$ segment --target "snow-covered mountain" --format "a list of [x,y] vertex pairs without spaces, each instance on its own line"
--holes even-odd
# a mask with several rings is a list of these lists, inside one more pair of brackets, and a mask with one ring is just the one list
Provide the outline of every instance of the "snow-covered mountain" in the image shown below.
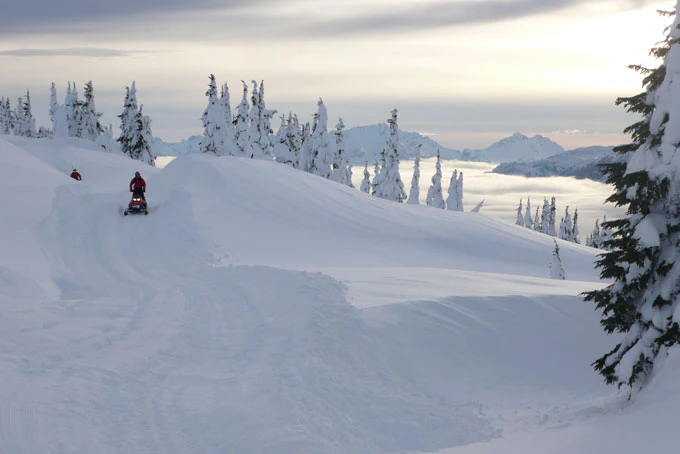
[[203,138],[202,136],[195,135],[178,142],[167,142],[155,136],[152,145],[152,150],[155,156],[180,156],[192,153],[200,152],[200,144]]
[[529,162],[524,161],[503,163],[493,169],[494,173],[510,175],[520,175],[530,177],[563,176],[571,176],[581,179],[586,178],[598,181],[606,181],[598,166],[599,164],[615,162],[621,162],[623,158],[612,151],[613,147],[593,146],[571,150],[543,159]]
[[[380,159],[380,153],[385,148],[389,133],[389,126],[382,123],[377,125],[362,126],[350,128],[345,131],[345,149],[351,163],[355,165],[362,165],[367,161],[369,165]],[[428,137],[415,132],[410,132],[399,130],[399,145],[400,159],[405,160],[414,159],[417,148],[421,146],[421,154],[422,158],[433,157],[439,152],[443,159],[460,159],[462,155],[460,151],[455,150],[445,147]]]
[[563,147],[547,138],[540,135],[536,135],[530,138],[520,133],[516,133],[511,136],[503,139],[486,148],[474,150],[466,149],[463,151],[461,159],[473,161],[492,162],[496,162],[500,163],[521,161],[528,162],[546,158],[561,153],[565,151]]
[[[599,251],[560,240],[560,255],[568,280],[549,279],[548,265],[554,245],[551,237],[476,213],[447,211],[386,201],[275,162],[194,154],[182,155],[160,170],[118,154],[102,152],[95,144],[77,139],[31,139],[0,136],[0,379],[0,451],[10,453],[239,453],[297,454],[301,453],[374,454],[433,452],[444,454],[606,453],[677,452],[676,417],[680,401],[677,380],[680,369],[680,349],[674,348],[633,403],[604,383],[590,368],[591,361],[616,343],[616,336],[605,336],[592,305],[584,303],[578,293],[605,285],[592,265]],[[130,174],[141,168],[148,184],[149,216],[122,216]],[[85,178],[78,182],[67,176],[75,162]]]

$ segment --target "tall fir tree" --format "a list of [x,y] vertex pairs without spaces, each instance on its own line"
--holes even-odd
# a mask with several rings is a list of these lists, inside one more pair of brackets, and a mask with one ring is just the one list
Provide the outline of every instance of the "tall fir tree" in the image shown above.
[[235,147],[235,128],[233,122],[234,118],[231,110],[229,89],[226,83],[222,85],[220,94],[219,103],[222,109],[224,117],[224,135],[223,133],[224,141],[224,154],[228,155],[232,155],[236,154]]
[[522,215],[523,208],[522,204],[522,200],[520,199],[519,205],[516,214],[516,225],[518,225],[524,227],[524,222],[525,224],[523,213]]
[[27,137],[36,137],[37,133],[36,129],[35,120],[32,114],[32,110],[30,96],[28,89],[25,98],[19,98],[16,107],[14,118],[14,126],[13,131],[15,135]]
[[0,134],[4,134],[7,135],[12,133],[13,123],[13,112],[12,112],[9,98],[4,98],[0,98]]
[[673,12],[667,13],[676,16],[664,40],[651,50],[651,54],[664,61],[656,69],[650,69],[637,65],[631,67],[643,74],[643,92],[632,97],[618,98],[616,103],[625,105],[628,111],[642,115],[642,119],[624,130],[632,136],[632,143],[614,148],[616,152],[630,159],[602,166],[608,182],[614,186],[614,192],[607,200],[618,206],[626,207],[626,216],[616,220],[602,223],[603,227],[613,229],[613,236],[602,243],[611,250],[601,256],[597,263],[603,278],[614,281],[607,288],[584,293],[585,299],[593,302],[602,313],[601,325],[607,333],[622,333],[623,337],[612,350],[595,361],[593,365],[608,383],[627,387],[632,395],[647,383],[658,359],[665,356],[669,349],[680,342],[680,215],[680,178],[676,155],[677,145],[680,141],[680,45],[680,1]]
[[420,168],[421,150],[422,144],[419,144],[415,154],[414,166],[412,179],[411,184],[410,192],[407,201],[408,204],[420,205],[419,197],[420,199]]
[[458,172],[455,168],[450,180],[448,191],[448,196],[446,200],[446,210],[458,211]]
[[406,195],[399,169],[400,158],[398,148],[398,136],[397,109],[391,110],[391,118],[387,120],[389,127],[389,135],[383,155],[383,164],[381,171],[380,185],[375,194],[378,197],[402,203],[406,200]]
[[550,278],[563,280],[566,279],[565,273],[559,253],[559,247],[556,240],[553,238],[554,244],[554,248],[552,254],[552,259],[549,265],[550,274]]
[[318,109],[313,118],[313,123],[311,135],[311,165],[310,172],[325,178],[329,178],[331,173],[333,158],[333,150],[331,146],[327,130],[328,117],[327,110],[321,98],[317,102]]
[[533,227],[534,219],[532,219],[531,214],[531,207],[530,198],[528,195],[527,200],[526,212],[524,216],[524,227],[527,228],[532,229]]
[[247,100],[248,88],[246,83],[242,80],[243,88],[243,92],[242,99],[237,108],[237,111],[233,121],[235,138],[235,149],[234,151],[236,156],[250,157],[250,150],[248,130],[249,130],[249,118],[248,114],[250,107]]
[[205,94],[208,98],[208,103],[203,113],[201,118],[204,129],[203,137],[200,150],[203,153],[207,153],[218,156],[225,156],[226,132],[226,124],[223,104],[218,97],[215,76],[210,73],[208,89]]
[[364,176],[361,183],[360,188],[361,191],[370,194],[371,190],[371,184],[370,173],[367,166],[368,165],[368,161],[366,161],[364,170],[363,175]]
[[341,118],[339,118],[334,134],[335,138],[335,147],[332,155],[333,161],[330,179],[339,183],[353,187],[352,180],[352,173],[350,165],[346,155],[344,141],[344,131],[345,125]]
[[99,135],[104,132],[99,120],[102,114],[96,111],[94,99],[94,93],[92,81],[88,81],[84,88],[84,100],[80,107],[81,116],[79,132],[79,137],[88,140],[95,141]]
[[445,202],[442,193],[441,178],[442,178],[440,154],[438,150],[437,157],[435,174],[431,177],[431,185],[428,190],[426,198],[426,204],[433,207],[442,209],[446,208]]

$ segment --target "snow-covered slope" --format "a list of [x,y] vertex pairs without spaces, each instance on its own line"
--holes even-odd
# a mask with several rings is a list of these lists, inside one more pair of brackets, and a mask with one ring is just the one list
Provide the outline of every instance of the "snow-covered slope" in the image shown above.
[[[620,435],[671,453],[673,437],[639,424],[671,417],[680,400],[663,374],[639,407],[621,411],[621,400],[592,371],[588,362],[614,344],[599,328],[597,314],[577,296],[579,292],[602,285],[591,265],[597,251],[575,244],[559,242],[569,281],[547,280],[552,238],[481,215],[391,203],[274,162],[195,154],[178,157],[164,169],[155,169],[72,138],[65,141],[0,138],[0,183],[4,215],[0,227],[0,448],[10,453],[64,452],[137,453],[238,452],[296,453],[307,452],[359,453],[446,452],[563,453],[565,445],[607,452],[604,442]],[[120,216],[129,195],[126,188],[134,170],[141,170],[149,183],[150,216]],[[67,173],[75,164],[84,174],[82,183],[68,178]],[[679,369],[669,360],[667,373],[671,374]],[[529,439],[520,452],[511,448]]]
[[499,141],[484,149],[476,150],[465,149],[461,159],[465,160],[489,162],[497,162],[501,163],[519,161],[527,162],[546,158],[563,152],[565,148],[545,137],[540,135],[536,135],[530,138],[520,133],[515,134]]
[[621,156],[613,152],[613,147],[593,146],[563,152],[547,158],[529,162],[522,161],[502,163],[493,169],[494,173],[513,175],[521,175],[529,177],[558,176],[572,176],[578,178],[586,178],[598,181],[605,181],[604,177],[598,166],[600,164],[621,161]]

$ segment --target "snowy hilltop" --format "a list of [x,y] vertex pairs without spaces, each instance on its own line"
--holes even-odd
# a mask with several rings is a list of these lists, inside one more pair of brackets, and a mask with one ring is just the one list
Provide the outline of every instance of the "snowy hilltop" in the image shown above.
[[[647,392],[640,394],[634,407],[591,370],[590,361],[613,342],[599,327],[599,315],[578,294],[605,286],[593,266],[598,250],[559,240],[559,257],[552,237],[480,214],[391,202],[274,161],[193,153],[178,157],[165,168],[156,168],[118,153],[105,153],[94,142],[72,138],[38,139],[0,135],[0,187],[5,209],[0,226],[0,416],[0,446],[9,453],[76,452],[116,453],[265,452],[275,454],[323,452],[373,454],[435,452],[443,454],[607,452],[627,454],[652,445],[659,452],[675,452],[672,427],[680,399],[674,379],[680,371],[680,356],[670,355]],[[150,216],[124,217],[121,213],[129,198],[128,183],[136,170],[146,178]],[[79,182],[68,176],[75,164],[84,178]],[[558,280],[550,277],[557,260],[563,272]]]
[[571,176],[581,179],[586,178],[602,182],[606,179],[599,168],[600,164],[615,162],[621,162],[624,158],[620,155],[613,152],[613,147],[593,146],[566,151],[547,158],[533,161],[519,161],[503,163],[492,169],[494,173],[510,175],[520,175],[528,177]]
[[565,151],[563,147],[547,138],[540,135],[536,135],[530,138],[520,133],[516,133],[511,136],[503,139],[486,148],[474,150],[468,149],[463,151],[461,159],[471,161],[494,162],[500,163],[521,161],[526,162],[538,160],[561,153]]
[[155,156],[172,156],[176,157],[190,153],[200,152],[200,146],[203,136],[195,135],[178,142],[166,142],[158,137],[154,137],[152,147]]

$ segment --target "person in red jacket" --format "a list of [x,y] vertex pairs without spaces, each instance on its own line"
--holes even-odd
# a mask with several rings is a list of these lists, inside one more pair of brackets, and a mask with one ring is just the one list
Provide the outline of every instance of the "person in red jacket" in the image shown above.
[[74,168],[73,171],[70,176],[72,178],[79,181],[82,180],[81,174],[78,172],[76,168]]
[[146,203],[145,195],[144,195],[146,188],[146,184],[139,171],[136,171],[134,177],[131,181],[129,187],[130,185],[130,191],[133,192],[133,197],[138,194]]

